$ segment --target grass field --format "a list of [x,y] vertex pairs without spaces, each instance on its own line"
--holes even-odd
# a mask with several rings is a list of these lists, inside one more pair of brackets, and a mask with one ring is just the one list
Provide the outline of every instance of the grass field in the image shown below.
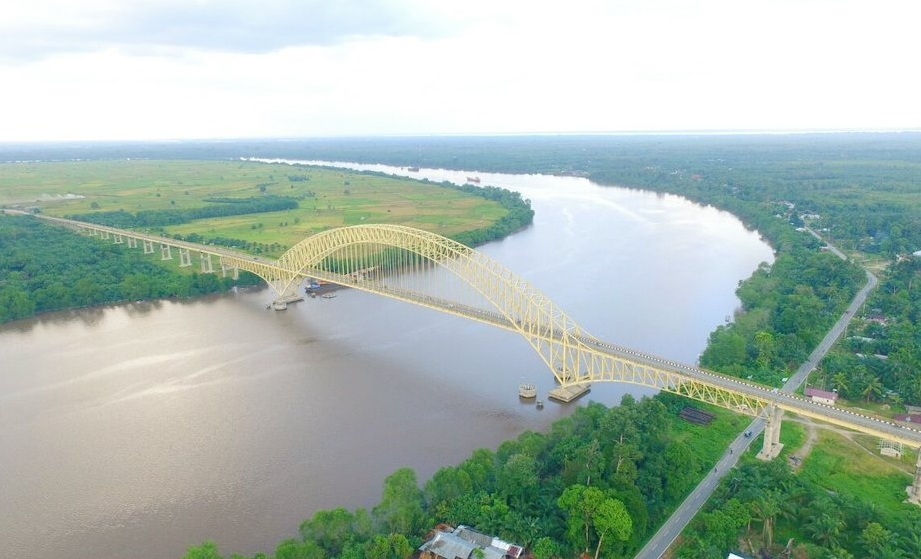
[[687,443],[703,465],[707,466],[704,471],[708,470],[726,451],[729,443],[736,437],[751,420],[749,417],[721,408],[694,401],[691,405],[714,415],[714,420],[708,425],[699,425],[682,420],[676,420],[673,430],[676,434],[677,439]]
[[100,161],[46,162],[0,164],[0,205],[19,205],[39,208],[48,215],[60,216],[98,211],[122,210],[134,213],[138,211],[204,207],[212,197],[249,198],[263,193],[297,198],[300,206],[293,210],[198,220],[166,229],[166,233],[197,233],[207,237],[225,237],[269,245],[291,246],[313,233],[334,227],[364,223],[394,223],[421,228],[447,236],[489,226],[507,213],[498,203],[436,185],[407,179],[365,175],[346,171],[237,161],[113,160]]
[[[915,505],[907,505],[903,502],[907,496],[904,488],[911,483],[911,476],[898,466],[899,461],[879,456],[878,453],[871,453],[839,434],[826,429],[819,429],[818,442],[804,462],[800,474],[830,491],[850,494],[858,497],[863,501],[872,503],[891,518],[905,513],[906,508]],[[904,456],[902,461],[913,462],[914,456]]]

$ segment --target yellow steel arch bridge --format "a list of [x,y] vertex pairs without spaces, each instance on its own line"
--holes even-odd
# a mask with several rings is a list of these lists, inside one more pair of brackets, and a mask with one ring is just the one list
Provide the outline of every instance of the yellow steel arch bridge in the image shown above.
[[[469,247],[430,232],[397,225],[360,225],[329,230],[308,237],[274,261],[232,250],[65,219],[37,216],[44,220],[135,247],[141,243],[145,253],[159,253],[162,259],[173,258],[172,251],[177,250],[181,266],[191,266],[196,259],[204,272],[216,271],[214,258],[223,272],[245,270],[262,277],[277,293],[276,308],[301,297],[299,290],[303,279],[307,277],[394,298],[517,332],[532,346],[560,385],[554,394],[564,401],[579,392],[572,389],[594,382],[624,382],[662,390],[767,420],[762,456],[769,458],[776,454],[781,413],[787,411],[921,449],[921,431],[909,425],[810,401],[802,397],[603,341],[587,333],[545,295],[500,264]],[[921,490],[921,472],[915,484]]]

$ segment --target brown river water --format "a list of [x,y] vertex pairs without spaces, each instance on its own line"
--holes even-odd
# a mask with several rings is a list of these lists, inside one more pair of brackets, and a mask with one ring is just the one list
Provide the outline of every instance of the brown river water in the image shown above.
[[[517,398],[518,383],[533,382],[545,396],[553,378],[524,340],[509,332],[357,291],[341,290],[335,299],[309,299],[280,312],[265,309],[273,294],[263,289],[192,300],[139,303],[53,314],[0,326],[0,555],[17,558],[168,559],[181,557],[187,547],[214,538],[223,554],[272,551],[279,540],[296,535],[299,523],[321,508],[372,506],[379,500],[383,478],[399,467],[412,466],[422,482],[441,466],[459,462],[477,448],[494,446],[529,429],[541,430],[574,408],[548,402],[542,410]],[[710,332],[738,307],[733,289],[763,261],[773,260],[769,247],[731,215],[675,197],[594,185],[579,178],[479,173],[482,183],[520,190],[537,211],[533,227],[480,249],[530,281],[591,333],[609,341],[688,362],[695,362]],[[597,383],[588,397],[612,406],[627,392],[639,396],[652,393],[643,387]],[[424,170],[410,175],[460,182],[473,173]]]

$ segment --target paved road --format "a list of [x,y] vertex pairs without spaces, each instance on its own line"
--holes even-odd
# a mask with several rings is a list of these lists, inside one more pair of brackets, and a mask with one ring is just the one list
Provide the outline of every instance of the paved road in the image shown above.
[[[660,559],[671,545],[710,497],[722,478],[737,462],[740,456],[751,444],[764,429],[764,419],[756,418],[732,443],[716,465],[675,511],[659,530],[637,554],[634,559]],[[844,331],[849,322],[863,304],[871,290],[876,287],[878,279],[867,270],[867,282],[854,298],[845,312],[807,359],[779,391],[786,394],[791,394],[804,382],[808,374],[814,369]],[[846,256],[833,246],[828,245],[830,250],[840,258],[846,260]],[[750,439],[743,436],[745,432],[752,432]],[[812,234],[821,239],[814,231],[808,230]]]

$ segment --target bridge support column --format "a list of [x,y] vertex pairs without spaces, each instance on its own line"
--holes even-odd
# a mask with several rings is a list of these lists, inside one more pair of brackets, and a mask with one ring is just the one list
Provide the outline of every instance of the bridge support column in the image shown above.
[[145,240],[143,242],[143,248],[144,254],[150,254],[154,252],[154,245],[153,241]]
[[768,462],[778,456],[783,447],[779,440],[783,410],[774,405],[767,408],[767,413],[762,450],[757,454],[757,458]]
[[114,244],[122,244],[124,243],[123,238],[120,234],[113,234]]
[[101,239],[108,239],[110,238],[110,234],[109,231],[105,230],[102,230],[101,233]]
[[137,239],[133,237],[127,237],[127,244],[128,248],[136,248],[137,246]]
[[228,267],[223,262],[221,263],[222,277],[226,278],[228,270],[230,270],[232,274],[232,278],[235,280],[239,279],[239,268],[235,267]]
[[180,262],[179,265],[181,267],[186,267],[191,266],[191,257],[189,249],[181,248],[180,246],[179,251]]
[[200,254],[201,273],[212,273],[214,272],[211,258],[211,254],[201,253]]
[[171,253],[171,249],[170,245],[161,244],[161,260],[168,260],[172,259]]
[[905,489],[908,494],[908,502],[918,505],[921,505],[921,447],[917,451],[918,455],[914,477],[912,484]]

